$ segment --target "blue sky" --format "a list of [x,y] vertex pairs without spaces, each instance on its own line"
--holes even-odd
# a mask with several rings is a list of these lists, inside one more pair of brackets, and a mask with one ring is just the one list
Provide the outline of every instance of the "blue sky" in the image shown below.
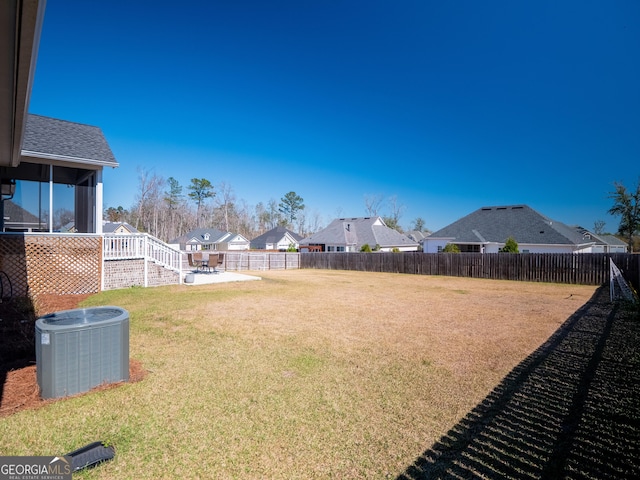
[[105,171],[105,207],[134,204],[140,167],[187,186],[193,177],[231,185],[237,199],[254,206],[294,191],[304,198],[309,213],[321,214],[325,224],[337,216],[364,216],[366,196],[396,197],[404,209],[400,224],[407,228],[416,217],[422,217],[430,230],[438,229],[485,205],[526,204],[557,221],[592,228],[595,220],[606,220],[609,232],[617,230],[618,220],[607,214],[614,180],[634,188],[640,177],[640,1],[620,1],[350,1],[218,1],[48,0],[29,112],[101,127],[121,167]]

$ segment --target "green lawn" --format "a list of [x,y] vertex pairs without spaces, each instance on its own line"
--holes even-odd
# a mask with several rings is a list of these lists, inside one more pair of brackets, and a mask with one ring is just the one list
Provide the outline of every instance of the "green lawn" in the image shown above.
[[130,353],[148,372],[144,380],[60,401],[0,419],[0,453],[4,455],[61,455],[99,439],[115,446],[117,458],[76,477],[105,479],[220,478],[395,478],[484,398],[510,370],[548,338],[566,318],[591,297],[595,287],[538,284],[423,276],[307,270],[257,273],[264,277],[260,282],[130,289],[106,292],[90,297],[83,305],[118,305],[130,311]]

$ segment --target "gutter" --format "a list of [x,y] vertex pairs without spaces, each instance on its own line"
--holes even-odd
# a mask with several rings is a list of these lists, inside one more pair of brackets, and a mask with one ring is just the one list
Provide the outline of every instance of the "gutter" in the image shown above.
[[43,160],[51,160],[66,163],[74,163],[86,165],[102,166],[115,167],[113,168],[119,167],[119,163],[116,161],[108,161],[78,157],[73,157],[37,152],[22,150],[22,157],[25,157],[36,160],[40,159]]

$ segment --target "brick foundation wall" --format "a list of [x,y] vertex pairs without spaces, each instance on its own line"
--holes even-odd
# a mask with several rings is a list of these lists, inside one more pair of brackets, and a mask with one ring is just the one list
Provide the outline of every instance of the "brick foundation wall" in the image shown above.
[[[104,262],[104,284],[103,289],[108,290],[138,286],[144,286],[144,259],[128,259],[126,260],[108,260]],[[157,286],[175,284],[179,284],[179,274],[149,261],[148,264],[148,286]]]

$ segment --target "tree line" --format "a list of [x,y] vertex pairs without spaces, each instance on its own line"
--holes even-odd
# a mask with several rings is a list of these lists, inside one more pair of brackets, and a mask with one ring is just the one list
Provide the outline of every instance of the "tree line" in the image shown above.
[[279,202],[272,198],[265,204],[261,202],[254,206],[250,206],[243,200],[238,200],[231,186],[226,181],[214,186],[211,181],[205,178],[192,178],[187,186],[183,186],[174,177],[164,178],[147,170],[139,169],[138,174],[139,183],[134,203],[128,210],[122,206],[105,208],[104,219],[113,222],[127,222],[140,231],[148,233],[164,241],[169,241],[197,228],[215,228],[221,231],[239,233],[250,239],[278,226],[284,226],[295,229],[302,235],[321,227],[320,215],[307,215],[303,199],[293,191],[285,194]]
[[[232,187],[224,181],[216,185],[206,178],[192,178],[187,186],[182,185],[174,177],[164,178],[145,169],[138,169],[138,187],[133,205],[128,209],[121,206],[105,208],[104,219],[113,222],[127,222],[140,231],[148,233],[166,242],[198,228],[215,228],[221,231],[239,233],[250,240],[277,226],[284,226],[305,237],[325,227],[321,214],[309,210],[301,196],[293,191],[287,192],[278,200],[272,198],[265,203],[261,202],[254,206],[248,205],[246,201],[237,199]],[[389,202],[391,213],[383,218],[389,227],[402,231],[400,221],[403,210],[396,197],[390,197]],[[378,215],[385,197],[379,196],[365,196],[365,211],[371,216]],[[424,230],[425,224],[424,219],[418,218],[413,222],[416,230]]]
[[[141,231],[149,233],[165,241],[178,237],[196,228],[210,228],[237,233],[251,239],[277,226],[284,226],[305,237],[325,227],[320,213],[310,213],[302,197],[293,191],[287,193],[278,201],[272,198],[268,202],[250,206],[243,200],[238,200],[231,186],[224,181],[215,186],[206,178],[192,178],[186,188],[171,176],[167,179],[140,168],[138,174],[139,185],[134,204],[128,210],[120,206],[106,208],[104,218],[109,221],[129,223]],[[626,239],[631,251],[640,251],[640,178],[635,188],[630,189],[620,182],[614,182],[614,190],[607,195],[614,203],[607,213],[620,218],[617,234]],[[384,195],[364,195],[365,213],[369,216],[381,216],[388,226],[402,232],[400,221],[405,209],[395,195],[385,200]],[[409,229],[429,233],[423,218],[419,217],[412,221]],[[597,219],[594,223],[594,233],[601,235],[605,222]],[[381,214],[384,205],[386,214]]]

